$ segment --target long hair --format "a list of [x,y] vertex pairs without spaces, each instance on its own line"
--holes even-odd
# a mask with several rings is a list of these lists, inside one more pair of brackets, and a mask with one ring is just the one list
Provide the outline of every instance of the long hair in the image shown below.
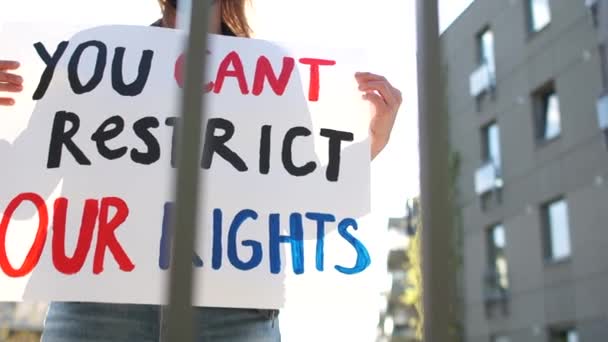
[[222,20],[237,36],[250,38],[252,31],[246,15],[246,7],[248,0],[218,0],[221,7],[221,12]]
[[[223,23],[236,35],[240,37],[251,37],[252,31],[246,15],[246,6],[250,0],[217,0],[220,7],[221,17]],[[174,9],[169,0],[158,0],[164,10],[174,10]]]

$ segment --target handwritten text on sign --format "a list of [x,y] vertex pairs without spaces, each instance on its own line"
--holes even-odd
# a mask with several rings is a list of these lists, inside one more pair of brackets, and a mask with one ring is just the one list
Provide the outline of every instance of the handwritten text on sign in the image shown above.
[[[165,275],[170,263],[170,219],[173,205],[171,181],[176,162],[175,144],[180,125],[176,102],[184,78],[180,33],[164,29],[110,26],[83,31],[69,40],[48,44],[42,36],[29,37],[30,53],[38,58],[39,80],[29,95],[36,103],[28,125],[13,144],[0,144],[0,158],[12,166],[1,179],[0,208],[0,285],[14,288],[7,300],[36,299],[148,303],[162,302]],[[353,75],[361,66],[353,55],[343,52],[298,48],[261,41],[213,36],[209,51],[208,80],[200,93],[208,98],[209,119],[204,123],[200,169],[207,174],[208,183],[199,190],[207,192],[208,206],[199,210],[202,220],[193,260],[197,280],[205,282],[205,291],[196,297],[196,305],[251,307],[281,307],[286,276],[295,275],[304,279],[309,273],[323,274],[331,270],[346,277],[364,272],[372,260],[364,243],[366,234],[358,225],[357,218],[367,213],[369,196],[369,147],[367,140],[368,109],[358,95]]]

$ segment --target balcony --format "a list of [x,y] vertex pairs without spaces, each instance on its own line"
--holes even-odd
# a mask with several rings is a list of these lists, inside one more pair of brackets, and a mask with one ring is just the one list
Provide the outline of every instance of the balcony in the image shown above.
[[595,7],[593,6],[597,5],[598,0],[585,0],[585,4],[588,8]]
[[496,269],[487,269],[483,275],[483,300],[485,308],[486,317],[490,318],[494,316],[497,309],[504,315],[509,314],[509,290],[501,284],[501,278],[507,275],[501,275]]
[[488,162],[476,170],[475,177],[475,191],[477,195],[481,195],[496,189],[502,188],[503,184],[499,169],[493,162]]
[[608,94],[604,95],[598,99],[597,104],[598,125],[601,130],[607,130],[608,128]]
[[493,68],[492,69],[488,63],[483,63],[475,70],[474,70],[470,76],[470,92],[471,96],[476,97],[486,91],[493,89],[495,85],[495,74]]
[[387,266],[389,272],[396,272],[401,271],[407,268],[409,263],[409,259],[405,250],[391,250],[388,255]]

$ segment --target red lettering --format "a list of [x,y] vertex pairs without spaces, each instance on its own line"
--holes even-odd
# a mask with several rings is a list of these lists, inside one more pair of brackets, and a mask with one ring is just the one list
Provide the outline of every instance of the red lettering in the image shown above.
[[[114,197],[110,197],[101,199],[101,206],[99,218],[99,227],[97,243],[94,257],[93,274],[99,274],[103,271],[105,251],[107,247],[113,255],[121,270],[128,272],[132,271],[135,267],[122,247],[116,238],[115,231],[125,221],[129,214],[129,209],[127,205],[122,199]],[[108,218],[110,207],[117,209],[115,214],[109,221]]]
[[90,199],[85,202],[79,234],[74,254],[71,258],[66,256],[65,247],[66,219],[68,204],[68,200],[64,198],[60,198],[55,201],[54,205],[52,249],[52,257],[55,268],[60,272],[64,274],[75,274],[81,270],[90,249],[94,230],[98,216],[99,201]]
[[320,66],[332,66],[336,64],[336,61],[330,60],[319,59],[309,58],[303,58],[298,61],[302,64],[306,65],[310,65],[310,72],[309,95],[309,101],[315,102],[319,100],[320,84],[320,77],[319,72]]
[[[185,55],[181,54],[178,58],[175,64],[174,71],[174,77],[179,87],[182,88],[184,87],[184,71]],[[214,86],[214,82],[210,82],[206,84],[204,89],[204,93],[208,93],[212,91]],[[206,54],[210,54],[209,50]]]
[[[0,267],[7,276],[16,278],[25,276],[30,273],[39,262],[46,241],[48,222],[49,218],[48,213],[44,199],[38,195],[33,193],[22,193],[12,200],[7,207],[0,223]],[[6,251],[6,235],[11,218],[15,211],[25,200],[31,202],[36,206],[38,214],[39,222],[37,233],[33,243],[21,267],[18,269],[13,268],[8,259]]]
[[265,56],[261,56],[258,60],[257,63],[254,82],[252,91],[253,95],[259,96],[263,92],[264,84],[264,80],[267,79],[270,86],[277,95],[282,96],[288,84],[295,66],[295,62],[293,58],[289,57],[284,57],[280,76],[277,78],[270,62]]
[[[234,77],[237,79],[241,93],[245,95],[249,93],[247,82],[245,77],[244,68],[240,57],[237,52],[233,51],[226,56],[221,63],[218,69],[217,75],[213,91],[218,95],[221,91],[226,77]],[[228,69],[232,66],[232,70]]]
[[184,72],[183,72],[185,60],[185,55],[181,54],[178,58],[175,64],[174,71],[174,77],[179,87],[182,88],[184,87]]

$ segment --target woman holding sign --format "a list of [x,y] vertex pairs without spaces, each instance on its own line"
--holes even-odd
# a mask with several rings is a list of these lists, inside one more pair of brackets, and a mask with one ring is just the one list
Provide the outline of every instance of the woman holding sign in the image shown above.
[[[162,337],[163,311],[160,306],[145,305],[76,303],[52,303],[45,324],[43,340],[48,342],[63,341],[157,341]],[[280,341],[279,325],[275,322],[278,311],[271,310],[222,309],[221,308],[195,308],[196,335],[199,341]],[[384,77],[370,73],[356,73],[354,79],[363,93],[362,97],[372,103],[372,110],[369,130],[371,143],[371,155],[373,159],[388,143],[393,125],[402,100],[401,93],[390,84]],[[245,0],[221,0],[213,2],[211,21],[209,29],[211,33],[233,36],[250,37],[250,30],[245,13]],[[23,91],[23,79],[18,74],[19,62],[0,60],[0,106],[12,106],[16,102],[9,94]],[[153,26],[175,28],[177,0],[159,0],[163,15]]]

